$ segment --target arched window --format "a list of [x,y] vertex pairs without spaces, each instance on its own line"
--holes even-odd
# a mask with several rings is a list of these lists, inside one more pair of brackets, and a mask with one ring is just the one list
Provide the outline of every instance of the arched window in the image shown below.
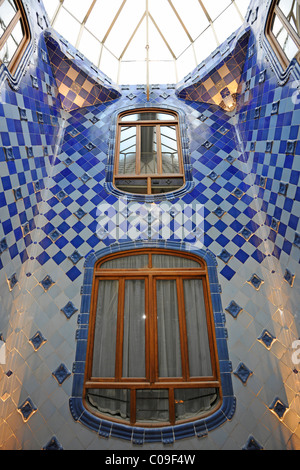
[[12,75],[14,75],[24,52],[30,40],[30,34],[25,12],[21,0],[0,0],[0,63],[4,64]]
[[128,193],[150,195],[172,192],[182,187],[185,182],[180,138],[178,117],[175,112],[148,108],[122,113],[119,117],[117,125],[116,152],[114,171],[114,184],[116,188]]
[[205,262],[196,255],[151,248],[113,254],[100,259],[95,267],[94,272],[83,396],[84,403],[88,410],[100,417],[137,426],[166,426],[193,420],[209,415],[221,406],[222,394],[207,270]]
[[286,69],[294,57],[299,63],[300,59],[300,5],[298,0],[274,0],[269,11],[268,20],[266,24],[266,35],[283,69]]

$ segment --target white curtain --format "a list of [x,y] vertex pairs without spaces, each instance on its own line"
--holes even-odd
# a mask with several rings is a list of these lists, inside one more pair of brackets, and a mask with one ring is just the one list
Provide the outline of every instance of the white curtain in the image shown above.
[[185,279],[183,282],[184,297],[186,316],[187,336],[188,344],[190,377],[212,375],[211,359],[210,354],[205,306],[204,299],[203,284],[201,279]]

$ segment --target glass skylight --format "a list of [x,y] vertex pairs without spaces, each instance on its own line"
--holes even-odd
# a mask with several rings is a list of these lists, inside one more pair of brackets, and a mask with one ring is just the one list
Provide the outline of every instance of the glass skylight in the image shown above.
[[52,27],[97,67],[117,84],[146,84],[149,80],[151,84],[177,83],[187,75],[228,37],[243,24],[249,0],[103,0],[43,0]]

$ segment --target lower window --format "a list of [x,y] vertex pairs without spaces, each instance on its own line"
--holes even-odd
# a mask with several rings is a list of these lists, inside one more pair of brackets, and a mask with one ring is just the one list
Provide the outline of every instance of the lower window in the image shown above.
[[94,274],[84,391],[84,401],[90,411],[100,416],[134,425],[169,425],[199,418],[212,412],[221,404],[222,396],[207,272],[205,264],[200,258],[162,250],[151,249],[110,256],[101,260],[95,268]]

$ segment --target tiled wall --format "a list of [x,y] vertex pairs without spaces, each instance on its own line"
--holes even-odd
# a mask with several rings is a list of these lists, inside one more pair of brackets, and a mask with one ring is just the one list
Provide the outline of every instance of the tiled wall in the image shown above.
[[[68,112],[60,106],[62,101],[50,63],[44,33],[48,24],[40,2],[31,0],[27,3],[35,40],[35,49],[18,90],[12,90],[6,80],[1,84],[0,127],[0,239],[0,332],[5,343],[5,363],[0,366],[0,449],[39,449],[49,446],[67,449],[133,449],[137,444],[112,437],[105,439],[73,419],[69,408],[78,343],[77,320],[80,313],[85,260],[93,253],[128,242],[153,243],[184,243],[190,250],[207,250],[215,256],[227,331],[227,343],[232,369],[231,375],[236,404],[235,412],[226,423],[204,435],[174,442],[168,449],[238,449],[255,447],[267,449],[299,449],[299,365],[294,342],[299,336],[299,166],[299,101],[297,75],[293,75],[281,86],[267,59],[261,36],[269,1],[254,0],[249,7],[245,25],[250,33],[244,68],[240,79],[235,112],[227,112],[210,102],[182,100],[178,95],[183,86],[152,86],[149,104],[143,86],[119,87],[120,98]],[[183,122],[193,186],[179,197],[160,200],[133,200],[111,193],[109,183],[110,159],[113,155],[115,115],[120,109],[151,105],[177,108],[184,116]],[[144,444],[143,449],[165,449],[164,443]],[[206,61],[218,61],[219,50]],[[197,69],[187,79],[187,85],[196,77]]]

